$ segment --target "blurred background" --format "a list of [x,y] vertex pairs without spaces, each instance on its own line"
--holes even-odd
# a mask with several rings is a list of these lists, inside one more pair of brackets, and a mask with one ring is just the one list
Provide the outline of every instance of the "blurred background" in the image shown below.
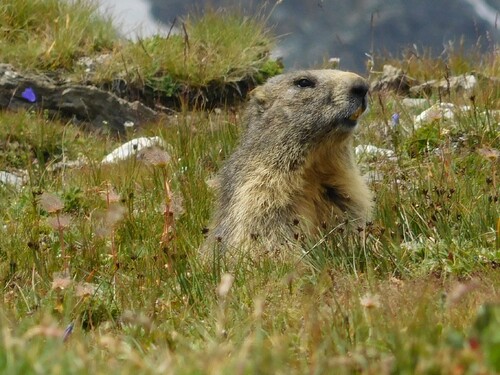
[[491,51],[500,39],[500,0],[293,0],[271,1],[257,0],[249,1],[207,0],[99,0],[102,11],[113,15],[121,25],[124,36],[133,39],[158,33],[166,35],[173,24],[172,32],[177,32],[187,14],[202,13],[205,7],[229,10],[234,9],[249,15],[257,15],[263,18],[272,29],[278,40],[273,56],[282,58],[286,69],[307,68],[320,65],[331,58],[340,58],[340,68],[365,73],[367,61],[374,55],[397,58],[409,54],[431,54],[436,57],[450,49],[467,53],[471,51]]

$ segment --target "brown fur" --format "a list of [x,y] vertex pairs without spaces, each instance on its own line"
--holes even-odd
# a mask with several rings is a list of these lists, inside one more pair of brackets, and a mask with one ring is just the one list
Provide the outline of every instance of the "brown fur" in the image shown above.
[[315,234],[322,225],[330,227],[347,218],[354,220],[361,226],[370,215],[373,203],[372,196],[355,163],[352,147],[352,134],[358,116],[366,107],[366,94],[368,87],[364,79],[352,73],[330,70],[315,70],[288,73],[273,78],[253,91],[244,116],[246,128],[238,147],[219,173],[219,198],[211,236],[223,245],[225,249],[244,247],[248,250],[254,249],[257,242],[269,250],[292,244],[298,233]]

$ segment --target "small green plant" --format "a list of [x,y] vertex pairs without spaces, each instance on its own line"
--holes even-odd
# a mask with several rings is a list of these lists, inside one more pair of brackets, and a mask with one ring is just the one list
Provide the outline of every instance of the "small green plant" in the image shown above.
[[255,77],[256,83],[260,84],[264,83],[267,79],[276,75],[283,73],[284,67],[280,61],[272,60],[268,60],[261,66],[256,76]]
[[441,136],[440,135],[440,127],[438,123],[434,122],[423,126],[417,129],[406,141],[404,147],[408,153],[412,157],[416,157],[431,152],[439,145]]
[[169,74],[164,75],[164,76],[156,78],[157,77],[152,77],[147,80],[147,85],[148,85],[156,90],[161,92],[167,97],[173,97],[179,94],[180,86]]

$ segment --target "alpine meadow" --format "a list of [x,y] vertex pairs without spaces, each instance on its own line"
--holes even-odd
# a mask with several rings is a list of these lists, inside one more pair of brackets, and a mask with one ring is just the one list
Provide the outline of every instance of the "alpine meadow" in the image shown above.
[[[492,374],[500,372],[500,48],[493,42],[487,53],[462,50],[458,42],[450,45],[437,57],[424,50],[402,51],[399,57],[368,55],[364,76],[370,84],[367,112],[360,118],[354,137],[355,158],[375,197],[373,218],[364,227],[341,223],[314,240],[303,239],[301,251],[282,257],[271,253],[256,257],[244,252],[229,260],[219,255],[207,260],[200,252],[209,235],[217,195],[214,178],[239,143],[247,94],[270,78],[288,70],[270,54],[276,41],[264,14],[250,18],[228,10],[210,9],[177,21],[176,32],[130,41],[122,38],[113,20],[100,15],[93,1],[13,0],[0,2],[0,277],[3,286],[0,304],[0,373],[11,374]],[[107,111],[92,113],[109,102],[88,104],[97,93],[116,105],[116,114],[140,107],[148,116],[111,126]],[[72,92],[81,92],[86,104],[64,102]],[[322,69],[338,62],[326,61]]]

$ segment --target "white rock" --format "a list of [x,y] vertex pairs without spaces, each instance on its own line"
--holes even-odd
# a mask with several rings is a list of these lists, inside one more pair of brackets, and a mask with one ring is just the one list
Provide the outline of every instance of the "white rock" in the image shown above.
[[414,119],[414,123],[415,129],[427,123],[430,123],[436,120],[445,120],[454,121],[456,113],[467,112],[471,110],[471,106],[462,105],[458,107],[451,103],[437,103],[432,106],[418,115]]
[[60,170],[77,168],[81,168],[84,166],[89,164],[88,158],[83,155],[79,155],[77,159],[78,160],[68,160],[64,157],[63,160],[47,166],[47,170],[51,172],[55,172]]
[[355,152],[356,156],[366,156],[364,155],[373,156],[378,156],[393,157],[395,156],[394,151],[387,149],[380,148],[372,145],[359,145],[355,147]]
[[464,76],[457,76],[454,83],[455,87],[460,88],[461,88],[467,92],[471,92],[477,85],[478,82],[476,77],[473,75],[468,75]]
[[413,108],[417,107],[418,108],[428,106],[429,102],[429,100],[428,99],[414,98],[405,98],[402,100],[402,104],[406,107],[409,108]]
[[166,143],[160,137],[156,136],[157,137],[142,137],[134,139],[122,145],[114,150],[110,153],[102,160],[102,164],[106,164],[115,163],[119,161],[127,159],[136,154],[141,150],[151,147],[156,146],[165,147]]
[[19,190],[27,181],[27,177],[25,176],[19,176],[15,174],[8,172],[4,171],[0,171],[0,183],[14,187]]
[[455,105],[451,103],[439,103],[432,106],[415,117],[414,120],[415,127],[419,127],[424,124],[432,122],[436,120],[454,120],[454,114],[453,110],[455,109]]

